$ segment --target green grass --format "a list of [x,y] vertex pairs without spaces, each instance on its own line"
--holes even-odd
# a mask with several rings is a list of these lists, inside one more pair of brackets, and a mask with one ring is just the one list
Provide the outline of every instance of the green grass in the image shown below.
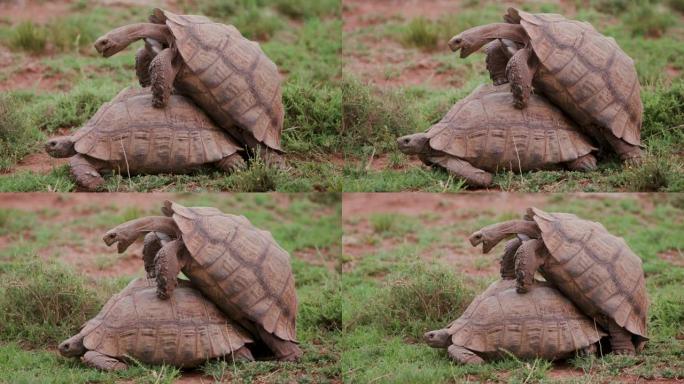
[[[187,206],[214,206],[225,212],[245,215],[254,225],[270,231],[278,243],[290,253],[299,303],[298,324],[298,338],[305,353],[303,360],[295,363],[255,362],[235,365],[220,361],[208,362],[196,371],[208,375],[202,379],[210,383],[213,379],[239,383],[261,382],[268,383],[296,382],[327,383],[340,379],[338,339],[342,328],[340,281],[339,274],[331,267],[338,260],[341,247],[341,195],[330,193],[279,195],[254,193],[250,194],[184,194],[161,196],[151,205],[114,204],[105,195],[92,195],[91,200],[66,194],[58,198],[61,203],[56,206],[46,203],[24,210],[0,207],[0,236],[4,240],[0,256],[0,383],[12,378],[12,383],[112,383],[124,381],[139,383],[173,383],[183,372],[168,366],[151,366],[132,364],[124,372],[106,373],[87,368],[76,359],[62,358],[56,351],[57,343],[78,332],[83,322],[94,316],[109,297],[123,288],[130,280],[143,274],[142,262],[138,271],[128,274],[120,272],[120,262],[139,251],[140,244],[136,245],[122,257],[116,255],[115,250],[102,247],[101,236],[106,230],[124,221],[147,215],[159,214],[159,205],[164,198],[170,198]],[[319,253],[319,259],[299,258],[303,254],[310,254],[315,251]],[[104,273],[108,275],[93,275],[85,270]]]
[[[444,351],[431,348],[422,342],[422,333],[441,328],[459,316],[475,295],[497,278],[498,268],[479,278],[460,269],[465,254],[478,255],[481,250],[465,245],[467,234],[489,224],[518,217],[525,207],[512,204],[504,210],[486,206],[484,198],[476,197],[483,205],[470,204],[467,196],[448,198],[433,211],[396,218],[400,222],[411,221],[415,227],[411,232],[392,232],[370,250],[346,254],[342,278],[343,302],[342,371],[346,382],[403,383],[465,382],[552,383],[616,382],[619,376],[631,375],[649,379],[665,378],[675,380],[684,380],[684,365],[681,360],[684,349],[684,294],[681,290],[684,268],[665,261],[659,256],[666,251],[683,252],[684,240],[680,235],[684,229],[684,205],[680,195],[625,196],[618,198],[596,195],[575,196],[565,194],[537,195],[532,204],[547,211],[575,213],[586,219],[600,221],[611,232],[623,237],[633,251],[642,258],[651,305],[649,311],[649,342],[644,352],[635,357],[574,358],[568,362],[581,375],[568,381],[550,375],[556,366],[543,360],[521,361],[509,358],[479,366],[463,366],[452,363]],[[368,232],[376,231],[373,225],[378,214],[364,216],[345,216],[344,221]],[[490,264],[503,249],[502,244],[490,255],[484,255]],[[483,259],[474,258],[470,265],[477,270]],[[451,200],[458,201],[458,210],[449,209]],[[441,253],[444,248],[450,249],[451,257]],[[353,237],[362,239],[362,233],[352,232]]]
[[[397,154],[395,140],[398,136],[424,131],[439,120],[453,104],[471,92],[477,85],[490,82],[481,52],[462,60],[445,48],[449,38],[470,27],[500,21],[504,8],[491,2],[465,2],[458,12],[428,19],[419,16],[413,19],[387,18],[382,22],[344,34],[349,54],[361,57],[377,47],[368,45],[386,38],[401,45],[406,62],[392,66],[397,71],[391,77],[399,80],[399,86],[374,86],[366,79],[348,73],[343,84],[343,127],[342,138],[347,162],[344,171],[344,191],[401,191],[410,190],[433,191],[454,190],[460,179],[454,180],[444,171],[402,163]],[[644,108],[641,143],[645,146],[645,162],[639,167],[625,170],[613,156],[603,159],[598,171],[585,174],[553,171],[527,172],[521,174],[501,173],[496,176],[492,188],[507,191],[533,192],[602,191],[683,191],[684,163],[680,149],[684,143],[684,116],[682,109],[684,94],[684,47],[681,43],[684,24],[676,12],[678,2],[657,1],[601,0],[577,5],[576,19],[589,21],[601,32],[615,39],[625,52],[634,59],[641,86],[641,95]],[[419,85],[401,85],[401,79],[407,75],[406,68],[424,61],[435,62],[435,73],[446,77],[437,87],[426,83]],[[523,9],[533,12],[564,12],[556,3],[522,4]],[[385,169],[364,169],[371,155],[394,158]]]
[[[340,0],[327,0],[311,4],[297,0],[250,0],[228,1],[213,0],[200,2],[179,2],[179,8],[190,14],[204,14],[217,21],[233,24],[248,38],[258,40],[266,54],[275,62],[284,75],[283,100],[286,112],[282,141],[290,169],[283,173],[255,164],[243,173],[227,175],[207,170],[190,175],[161,175],[139,176],[129,179],[115,175],[107,179],[106,190],[111,191],[199,191],[203,190],[256,191],[272,190],[292,192],[307,191],[341,191],[341,167],[330,161],[331,154],[340,153],[341,92],[337,82],[341,75],[341,22],[339,18]],[[0,93],[0,168],[8,174],[0,175],[0,191],[73,191],[75,186],[68,173],[61,169],[41,174],[12,170],[19,160],[31,153],[42,151],[42,145],[46,137],[65,132],[73,132],[85,123],[103,103],[109,100],[123,88],[137,83],[134,71],[134,55],[139,43],[109,59],[98,57],[91,43],[110,29],[126,24],[145,21],[150,9],[136,6],[105,8],[86,1],[74,5],[68,16],[59,16],[44,24],[12,24],[14,20],[0,27],[0,44],[13,50],[13,64],[3,69],[0,80],[10,79],[24,72],[27,62],[35,63],[44,83],[54,81],[50,89],[25,88]]]

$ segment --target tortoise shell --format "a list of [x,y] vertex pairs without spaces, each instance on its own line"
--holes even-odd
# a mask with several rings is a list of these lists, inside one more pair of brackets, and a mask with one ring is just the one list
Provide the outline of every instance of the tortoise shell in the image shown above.
[[[175,38],[175,44],[187,67],[181,70],[174,84],[180,92],[189,96],[223,128],[227,130],[239,140],[248,143],[258,141],[273,149],[281,150],[280,140],[284,119],[284,108],[282,102],[281,78],[276,66],[263,52],[258,43],[248,40],[233,26],[213,22],[204,16],[177,15],[171,12],[155,8],[151,21],[157,23],[167,25]],[[236,125],[241,129],[236,131]]]
[[634,343],[639,350],[647,339],[647,314],[649,305],[641,259],[630,249],[623,239],[610,234],[601,224],[581,219],[571,214],[548,213],[532,207],[528,212],[526,218],[534,220],[540,228],[542,239],[551,256],[544,264],[542,274],[546,279],[554,283],[588,315],[600,320],[604,315],[614,319],[617,324],[640,338]]
[[249,329],[251,323],[259,324],[268,332],[273,334],[284,340],[296,341],[296,327],[297,299],[289,254],[278,245],[269,232],[254,227],[247,218],[223,213],[215,208],[185,207],[179,204],[166,201],[162,213],[173,218],[180,230],[183,242],[192,257],[192,263],[182,270],[199,289],[226,313]]
[[639,145],[643,108],[640,96],[640,85],[633,60],[620,48],[613,38],[606,37],[598,32],[588,23],[567,19],[557,14],[532,14],[511,8],[505,19],[510,22],[521,24],[529,36],[531,45],[541,65],[534,82],[535,87],[573,118],[582,127],[592,124],[609,129],[615,136],[633,145]]
[[191,100],[179,95],[172,95],[169,101],[169,108],[163,109],[150,108],[152,96],[149,88],[143,89],[128,88],[119,93],[112,101],[104,104],[86,124],[72,135],[76,152],[111,163],[113,167],[132,172],[150,173],[179,172],[217,161],[241,150],[226,132],[217,127]]
[[499,280],[492,284],[471,303],[460,318],[454,321],[448,328],[454,345],[461,346],[490,358],[506,357],[502,349],[510,352],[519,358],[531,358],[538,357],[553,360],[568,357],[600,340],[606,333],[595,327],[594,322],[580,311],[575,305],[550,284],[543,282],[536,283],[528,294],[523,295],[516,293],[515,280]]
[[155,282],[144,279],[135,279],[123,291],[110,298],[97,316],[86,323],[80,333],[84,335],[83,344],[89,350],[93,350],[114,358],[123,358],[129,356],[148,364],[169,364],[180,367],[193,367],[199,365],[208,359],[229,355],[253,340],[246,331],[226,317],[216,306],[185,282],[181,282],[168,301],[157,298]]
[[590,153],[596,149],[571,120],[543,97],[535,94],[531,95],[528,107],[522,110],[513,107],[513,97],[507,85],[482,85],[465,98],[454,105],[445,117],[427,131],[430,147],[435,150],[447,153],[469,162],[475,167],[490,171],[502,168],[516,170],[526,170],[552,168],[559,163],[571,161]]

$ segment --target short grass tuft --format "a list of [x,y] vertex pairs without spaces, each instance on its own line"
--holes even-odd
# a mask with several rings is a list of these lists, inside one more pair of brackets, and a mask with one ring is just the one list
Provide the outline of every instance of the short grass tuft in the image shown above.
[[33,53],[40,53],[45,49],[47,41],[47,31],[42,27],[37,25],[30,21],[19,23],[15,28],[14,28],[10,37],[10,44],[13,48],[27,51]]

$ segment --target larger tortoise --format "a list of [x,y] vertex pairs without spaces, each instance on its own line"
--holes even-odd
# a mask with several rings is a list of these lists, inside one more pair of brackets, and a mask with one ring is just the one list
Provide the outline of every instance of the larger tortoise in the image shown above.
[[417,154],[424,163],[443,167],[473,186],[483,187],[492,184],[492,173],[501,170],[513,170],[517,172],[523,170],[553,169],[563,165],[572,170],[590,170],[596,168],[596,160],[592,153],[596,149],[571,120],[540,95],[531,95],[528,108],[521,110],[512,107],[512,97],[505,85],[483,85],[454,105],[444,118],[424,132],[401,137],[396,141],[401,152],[408,154]]
[[581,219],[570,213],[548,213],[536,208],[529,208],[523,220],[512,220],[488,226],[472,234],[469,239],[473,247],[482,244],[485,254],[502,240],[512,236],[523,235],[516,252],[507,252],[514,260],[518,291],[525,294],[533,285],[535,272],[539,269],[544,278],[555,285],[586,314],[595,320],[609,332],[613,352],[620,354],[632,354],[641,350],[647,340],[647,316],[649,304],[646,291],[641,259],[630,249],[623,239],[611,234],[599,223]]
[[466,57],[491,41],[496,41],[487,48],[487,64],[495,84],[510,81],[516,107],[525,108],[533,86],[573,118],[588,134],[609,144],[623,161],[638,162],[641,156],[640,135],[643,108],[640,97],[640,86],[633,60],[618,46],[614,39],[606,37],[598,32],[588,23],[568,19],[556,14],[531,14],[510,7],[504,19],[508,23],[497,23],[471,28],[453,37],[448,44],[453,51],[461,50],[461,57]]
[[244,38],[234,26],[216,23],[203,16],[179,15],[155,8],[149,22],[128,25],[113,30],[96,40],[95,47],[103,56],[108,57],[120,51],[139,39],[146,39],[146,44],[136,56],[136,71],[143,86],[151,84],[154,95],[152,104],[157,107],[166,107],[173,87],[179,92],[190,97],[223,128],[242,144],[260,154],[269,163],[282,164],[280,141],[284,118],[280,75],[275,64],[266,56],[257,43]]
[[127,88],[120,92],[114,99],[100,107],[96,114],[80,129],[71,135],[50,139],[45,145],[46,152],[53,157],[69,157],[70,171],[79,187],[89,190],[98,190],[104,182],[101,172],[115,170],[122,174],[183,173],[211,164],[228,173],[245,166],[240,153],[241,149],[226,132],[216,126],[191,100],[179,95],[173,95],[169,100],[170,109],[162,110],[149,107],[151,96],[149,89]]
[[[262,340],[279,360],[296,360],[301,354],[296,339],[297,296],[288,253],[277,244],[269,232],[256,228],[245,217],[225,214],[215,208],[199,207],[187,207],[166,200],[162,209],[164,216],[145,217],[124,223],[107,232],[103,239],[108,246],[117,243],[119,253],[123,252],[139,237],[145,233],[145,256],[148,273],[153,266],[161,298],[168,297],[174,289],[179,271],[190,278],[193,284],[229,316]],[[156,233],[164,234],[171,240],[164,244]]]
[[437,348],[447,348],[449,356],[456,362],[464,364],[477,364],[507,356],[506,351],[519,358],[539,358],[554,360],[571,357],[578,353],[588,354],[595,352],[597,343],[606,334],[601,328],[597,328],[592,320],[585,315],[569,300],[549,283],[538,282],[528,295],[520,295],[515,291],[515,280],[501,280],[493,283],[470,304],[461,317],[449,324],[446,328],[425,333],[424,340],[431,346]]
[[154,283],[145,279],[135,279],[123,290],[109,299],[97,316],[85,323],[78,334],[59,344],[59,352],[66,357],[81,357],[84,363],[103,370],[125,369],[130,357],[147,364],[168,364],[184,368],[196,367],[210,358],[230,358],[252,361],[253,357],[246,344],[252,343],[252,338],[244,329],[230,320],[212,303],[186,282],[181,283],[169,300],[159,300]]

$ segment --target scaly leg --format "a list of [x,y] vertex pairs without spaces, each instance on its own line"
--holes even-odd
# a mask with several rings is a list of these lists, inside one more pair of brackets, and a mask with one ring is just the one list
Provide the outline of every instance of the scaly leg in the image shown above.
[[123,370],[128,368],[127,364],[117,359],[110,357],[98,352],[94,351],[87,351],[81,358],[82,362],[89,366],[102,370],[106,371],[110,371]]
[[536,239],[532,239],[523,242],[523,243],[518,249],[515,256],[515,273],[517,282],[516,289],[518,293],[524,293],[528,292],[534,282],[534,278],[536,271],[543,265],[547,255],[543,241]]
[[185,265],[186,259],[184,255],[184,245],[180,239],[170,241],[164,245],[162,247],[157,254],[154,261],[155,272],[157,284],[157,296],[164,300],[169,298],[178,284],[177,276]]
[[514,97],[514,106],[519,109],[526,108],[532,89],[532,80],[537,67],[531,65],[533,52],[530,46],[517,51],[510,59],[506,68],[506,76],[511,85],[511,91]]
[[452,345],[448,347],[448,354],[455,362],[463,364],[483,364],[484,360],[473,352],[461,346]]
[[136,73],[139,83],[142,87],[147,87],[151,85],[150,70],[150,66],[152,59],[153,61],[154,56],[146,46],[139,49],[136,53],[135,60],[135,69]]
[[507,280],[515,279],[515,271],[516,253],[523,241],[518,237],[516,237],[508,241],[505,245],[504,253],[501,259],[500,264],[500,270],[501,278]]
[[485,48],[486,60],[486,66],[494,85],[500,85],[508,82],[508,79],[506,75],[506,69],[509,59],[509,58],[506,54],[505,47],[500,39],[497,39],[488,44]]
[[234,351],[230,356],[231,360],[234,361],[244,361],[248,362],[253,361],[255,360],[251,352],[247,347],[244,346]]
[[628,331],[621,327],[612,319],[610,319],[608,325],[608,331],[610,339],[611,347],[614,354],[621,355],[635,355],[635,347],[632,341],[632,335]]
[[172,239],[169,236],[160,232],[148,232],[144,238],[143,255],[144,267],[147,274],[148,278],[156,278],[155,264],[154,261],[157,254],[162,247]]
[[583,171],[583,172],[595,170],[597,166],[597,161],[594,155],[590,154],[587,154],[576,159],[570,162],[566,163],[567,169],[575,171]]
[[102,167],[98,161],[88,158],[80,154],[77,154],[69,159],[70,171],[71,174],[74,178],[78,186],[89,191],[96,191],[100,189],[104,183],[104,180],[99,171]]
[[438,165],[444,168],[449,172],[458,177],[465,179],[468,184],[475,187],[486,187],[491,185],[493,177],[491,173],[485,171],[472,166],[470,163],[452,156],[443,155],[441,156],[430,156],[426,158],[430,163]]
[[173,84],[177,74],[181,66],[179,55],[177,49],[173,48],[165,48],[150,62],[150,75],[153,97],[153,106],[156,108],[164,108],[167,104],[173,88]]
[[424,339],[427,344],[431,347],[436,348],[447,348],[451,343],[451,336],[452,336],[447,328],[435,330],[424,333]]
[[640,146],[632,145],[628,143],[623,140],[616,137],[610,132],[606,130],[602,130],[609,144],[615,152],[619,155],[620,159],[624,164],[628,166],[639,165],[642,160],[642,150]]
[[277,360],[284,361],[296,361],[302,356],[302,352],[298,345],[294,342],[281,339],[265,330],[261,325],[256,325],[258,335],[264,343],[274,354]]
[[218,161],[216,165],[219,169],[229,174],[234,172],[238,170],[244,169],[246,167],[246,163],[242,157],[239,153],[235,153],[228,156]]

